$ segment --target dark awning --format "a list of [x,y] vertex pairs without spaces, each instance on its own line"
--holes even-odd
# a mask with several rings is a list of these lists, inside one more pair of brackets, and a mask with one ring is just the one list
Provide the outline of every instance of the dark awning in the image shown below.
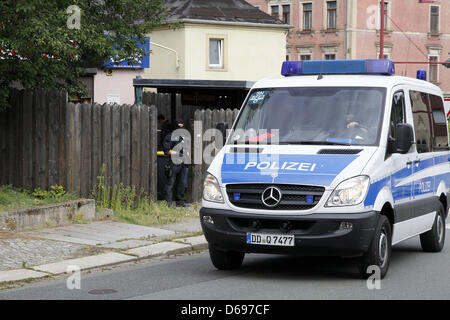
[[187,88],[185,89],[192,88],[215,89],[231,89],[235,90],[237,89],[248,90],[252,87],[255,82],[251,81],[244,81],[222,80],[193,80],[171,79],[133,79],[133,85],[138,87],[161,88],[176,88],[180,89]]

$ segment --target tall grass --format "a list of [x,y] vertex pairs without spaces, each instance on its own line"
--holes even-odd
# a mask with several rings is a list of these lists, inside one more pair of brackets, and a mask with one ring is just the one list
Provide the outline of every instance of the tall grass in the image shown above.
[[198,205],[195,205],[191,208],[173,208],[168,206],[167,202],[163,201],[159,202],[153,199],[149,198],[143,189],[137,191],[135,187],[125,186],[121,182],[119,185],[107,186],[105,183],[105,165],[102,165],[100,174],[97,178],[97,184],[93,192],[93,197],[96,201],[96,207],[112,209],[114,212],[114,217],[120,221],[147,226],[174,223],[179,222],[187,218],[191,218],[198,217]]

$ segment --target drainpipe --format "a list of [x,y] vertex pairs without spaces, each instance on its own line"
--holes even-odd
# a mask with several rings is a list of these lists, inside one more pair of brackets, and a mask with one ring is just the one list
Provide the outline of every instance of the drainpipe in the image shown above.
[[175,53],[176,55],[176,69],[179,69],[179,57],[177,51],[173,49],[167,47],[160,44],[155,43],[150,41],[150,45],[151,44],[158,47],[162,48],[166,50],[168,50]]
[[385,4],[384,0],[381,0],[381,4],[380,9],[381,10],[380,17],[381,17],[380,22],[380,52],[379,59],[383,59],[384,57],[384,14]]

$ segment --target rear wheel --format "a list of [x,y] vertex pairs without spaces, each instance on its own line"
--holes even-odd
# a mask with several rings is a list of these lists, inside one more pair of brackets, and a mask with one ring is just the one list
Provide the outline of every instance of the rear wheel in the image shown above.
[[420,235],[420,239],[421,245],[423,250],[427,252],[440,252],[444,246],[445,240],[446,225],[445,224],[445,215],[444,208],[441,203],[435,218],[434,225],[433,223],[432,229]]
[[215,248],[213,244],[209,244],[209,252],[211,260],[213,264],[217,269],[222,270],[227,270],[238,269],[241,267],[244,257],[245,253],[232,251],[222,251]]
[[371,275],[373,271],[368,269],[369,267],[374,266],[379,268],[381,280],[385,277],[389,266],[391,254],[391,247],[392,231],[390,223],[387,217],[382,214],[379,219],[378,223],[376,227],[374,237],[370,246],[368,250],[360,259],[358,265],[359,271],[363,278],[367,278]]

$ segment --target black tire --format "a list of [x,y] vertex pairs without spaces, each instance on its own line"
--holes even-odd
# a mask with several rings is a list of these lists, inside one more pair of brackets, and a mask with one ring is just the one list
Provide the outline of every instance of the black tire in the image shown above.
[[391,253],[392,229],[391,225],[387,217],[383,215],[380,215],[377,225],[375,229],[374,237],[368,250],[359,260],[358,264],[358,268],[361,275],[364,279],[366,279],[373,274],[370,271],[368,274],[368,268],[371,266],[378,266],[380,269],[380,276],[382,280],[384,278],[388,270],[390,261]]
[[222,251],[215,248],[213,244],[209,244],[209,252],[211,260],[213,264],[217,269],[222,270],[229,270],[238,269],[241,267],[244,257],[245,253],[232,251]]
[[432,229],[420,235],[420,240],[422,248],[425,252],[440,252],[444,246],[445,240],[446,227],[445,220],[445,214],[444,207],[441,203],[435,218],[434,225],[433,223]]

